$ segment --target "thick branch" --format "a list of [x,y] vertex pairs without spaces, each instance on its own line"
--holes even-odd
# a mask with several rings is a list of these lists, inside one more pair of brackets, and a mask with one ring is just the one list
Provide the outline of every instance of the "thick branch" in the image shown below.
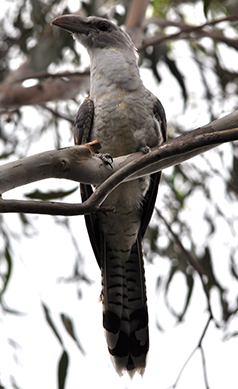
[[5,164],[0,167],[0,194],[23,185],[48,178],[63,178],[79,182],[99,184],[109,176],[104,171],[112,168],[106,166],[100,159],[93,156],[96,151],[100,148],[100,143],[96,141],[84,146],[75,146],[41,153],[16,161]]
[[149,0],[131,0],[131,3],[130,8],[127,14],[126,23],[125,22],[127,32],[131,37],[136,46],[140,41],[142,33],[142,28],[145,17],[147,6],[148,8]]
[[114,171],[120,168],[113,176],[109,178],[95,191],[91,197],[91,201],[97,204],[101,204],[112,190],[123,181],[130,180],[136,178],[162,170],[168,167],[176,165],[213,148],[222,143],[231,141],[238,140],[238,111],[219,119],[214,121],[196,130],[180,136],[166,143],[159,147],[152,149],[150,153],[137,157],[139,153],[117,158],[113,162]]
[[[18,78],[14,78],[14,82],[22,82],[26,80],[33,79],[43,80],[51,78],[53,79],[56,78],[69,78],[69,79],[76,76],[77,77],[88,76],[90,75],[90,71],[89,69],[85,69],[83,72],[78,71],[72,72],[68,71],[64,71],[55,73],[50,73],[46,71],[39,72],[22,75]],[[10,82],[13,83],[13,81]]]
[[67,79],[58,77],[58,78],[55,77],[49,78],[45,81],[42,81],[38,84],[31,87],[26,88],[21,85],[21,83],[13,83],[5,82],[0,85],[0,108],[15,109],[19,107],[24,105],[28,105],[43,104],[48,101],[61,100],[65,100],[69,98],[74,98],[78,93],[83,92],[89,88],[89,77],[87,73],[80,75],[75,75]]
[[[89,146],[76,146],[58,150],[50,151],[2,166],[0,170],[0,194],[8,190],[27,183],[51,177],[68,179],[88,184],[100,185],[87,202],[83,204],[78,205],[76,210],[75,205],[38,202],[37,203],[37,211],[33,213],[39,213],[71,215],[94,212],[99,209],[100,206],[112,190],[122,182],[137,178],[158,171],[185,161],[222,143],[231,141],[238,140],[238,111],[237,111],[221,119],[216,120],[205,126],[181,136],[153,149],[148,154],[136,153],[114,159],[113,166],[113,170],[109,165],[105,165],[100,159],[95,157]],[[11,204],[10,200],[1,202],[0,212],[16,212],[17,203]],[[33,208],[27,209],[28,202],[21,202],[21,209],[17,212],[33,212]],[[52,208],[50,213],[50,204]]]

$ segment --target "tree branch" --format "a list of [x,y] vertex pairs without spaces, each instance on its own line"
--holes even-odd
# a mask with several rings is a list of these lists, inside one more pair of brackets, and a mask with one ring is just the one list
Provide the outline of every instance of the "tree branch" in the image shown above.
[[71,117],[63,115],[57,111],[50,108],[45,105],[41,105],[41,107],[49,112],[55,116],[55,117],[66,120],[67,121],[72,124],[74,124],[74,119]]
[[159,210],[156,207],[156,212],[158,216],[163,222],[177,245],[183,253],[186,260],[190,265],[190,266],[194,268],[198,274],[205,294],[206,295],[207,305],[207,309],[212,319],[213,315],[211,307],[210,298],[209,292],[206,280],[204,276],[205,276],[205,272],[204,271],[200,265],[195,259],[191,251],[186,250],[179,237],[178,236],[167,222]]
[[135,45],[137,45],[140,41],[142,33],[142,28],[145,17],[147,6],[148,8],[149,0],[131,0],[130,8],[127,14],[126,23],[125,21],[126,29],[127,33],[130,35]]
[[[232,15],[227,17],[223,18],[216,19],[197,26],[184,24],[179,31],[175,33],[148,39],[144,44],[139,47],[137,51],[143,51],[146,47],[156,45],[169,40],[188,39],[196,39],[204,37],[210,37],[215,40],[221,41],[232,47],[238,48],[238,43],[237,39],[233,39],[225,37],[221,32],[210,31],[203,28],[215,25],[222,22],[227,21],[234,21],[238,20],[238,15]],[[175,23],[166,22],[170,25],[175,25]],[[177,24],[179,27],[181,26]]]
[[192,357],[198,349],[200,349],[202,357],[202,362],[204,378],[206,389],[209,389],[209,383],[208,385],[206,366],[204,352],[203,348],[202,347],[202,343],[208,329],[210,323],[212,319],[212,316],[210,315],[204,328],[197,345],[191,353],[185,362],[180,371],[174,384],[172,385],[168,388],[166,389],[170,389],[170,388],[174,389],[176,388],[179,381],[185,368]]
[[[5,82],[0,85],[0,108],[15,109],[25,105],[45,104],[45,102],[57,100],[65,100],[69,98],[73,98],[81,92],[85,92],[89,87],[89,77],[87,73],[80,75],[75,75],[67,79],[58,77],[49,78],[45,81],[42,81],[38,84],[27,88],[23,87],[21,83],[17,82]],[[25,79],[32,78],[26,76]]]
[[43,202],[30,202],[26,201],[18,202],[10,200],[1,200],[0,212],[18,212],[69,215],[84,214],[99,211],[101,205],[106,198],[120,183],[141,177],[180,163],[213,148],[222,143],[238,140],[238,110],[223,118],[214,121],[207,125],[178,137],[165,143],[161,146],[153,148],[149,154],[137,153],[119,157],[114,159],[113,169],[93,154],[99,147],[99,143],[95,142],[82,146],[75,146],[43,153],[4,165],[0,168],[0,194],[16,187],[47,178],[63,178],[87,184],[100,185],[88,200],[82,204],[71,204]]
[[[43,79],[54,78],[68,78],[75,77],[89,76],[90,74],[90,70],[88,69],[83,70],[85,71],[77,71],[73,72],[67,71],[63,71],[55,73],[50,73],[46,71],[39,72],[33,73],[28,74],[19,76],[18,78],[14,78],[14,82],[22,82],[26,80],[32,79],[45,80]],[[11,79],[11,83],[13,82]]]

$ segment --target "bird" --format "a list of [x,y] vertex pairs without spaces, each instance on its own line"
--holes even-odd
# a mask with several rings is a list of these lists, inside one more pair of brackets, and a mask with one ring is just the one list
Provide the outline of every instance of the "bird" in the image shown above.
[[[76,40],[87,49],[90,59],[90,93],[80,106],[74,123],[74,140],[76,145],[98,140],[101,146],[100,152],[114,158],[140,151],[149,152],[152,147],[158,146],[166,141],[166,115],[161,102],[144,86],[139,73],[137,50],[129,35],[120,27],[110,20],[94,16],[62,15],[53,20],[52,24],[70,32]],[[101,270],[102,282],[101,298],[103,307],[103,321],[108,349],[112,357],[116,371],[121,376],[126,370],[132,378],[136,371],[143,375],[145,369],[149,343],[148,314],[142,241],[154,208],[161,172],[120,184],[106,199],[103,205],[114,207],[115,211],[109,213],[101,212],[85,216],[86,225],[91,243],[96,259]],[[91,185],[81,184],[82,202],[89,198],[94,189]]]

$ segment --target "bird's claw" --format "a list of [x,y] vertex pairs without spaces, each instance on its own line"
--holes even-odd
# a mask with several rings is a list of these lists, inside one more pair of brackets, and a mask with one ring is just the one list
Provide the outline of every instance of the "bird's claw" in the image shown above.
[[106,153],[106,154],[97,153],[96,156],[102,160],[105,164],[110,166],[112,169],[113,167],[112,165],[113,159],[110,154]]
[[146,146],[142,146],[140,149],[140,151],[144,153],[145,154],[149,153],[151,150],[149,146],[145,145]]

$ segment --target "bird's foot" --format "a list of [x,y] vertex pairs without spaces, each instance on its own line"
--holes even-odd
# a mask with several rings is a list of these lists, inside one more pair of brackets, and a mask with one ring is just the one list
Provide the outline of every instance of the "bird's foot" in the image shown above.
[[140,149],[140,151],[144,153],[145,154],[149,153],[151,150],[149,146],[145,145],[146,146],[142,146]]
[[102,160],[105,164],[110,166],[112,169],[113,167],[112,165],[113,159],[110,154],[106,153],[106,154],[97,153],[97,154],[94,155],[96,156]]

